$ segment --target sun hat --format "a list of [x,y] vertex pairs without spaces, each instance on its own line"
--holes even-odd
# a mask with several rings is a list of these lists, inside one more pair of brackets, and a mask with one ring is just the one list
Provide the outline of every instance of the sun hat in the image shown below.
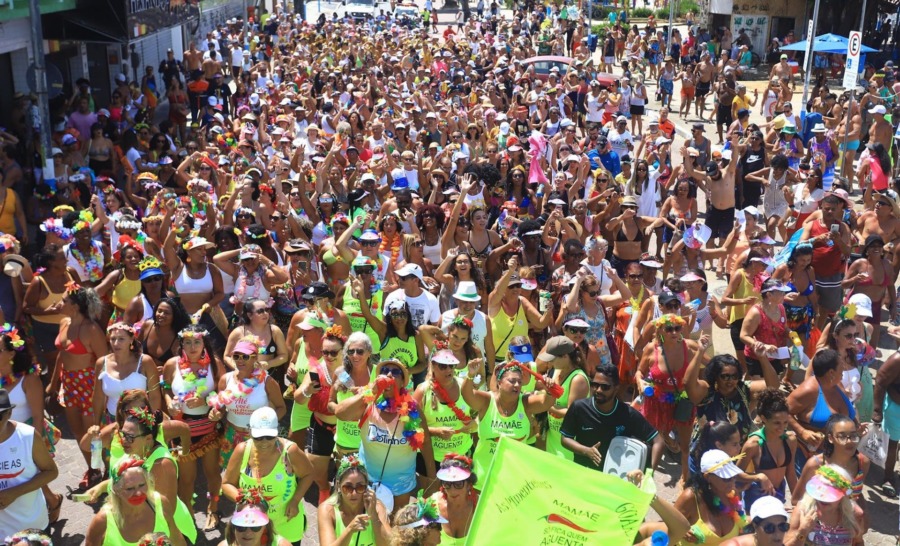
[[278,436],[278,418],[274,409],[268,406],[264,406],[255,410],[251,415],[249,422],[249,426],[252,438],[256,438],[268,436]]
[[436,352],[432,355],[431,360],[434,363],[452,365],[457,365],[461,362],[458,359],[451,350],[447,349],[441,349]]
[[764,520],[771,517],[780,516],[787,519],[788,515],[784,507],[784,502],[773,496],[763,496],[754,501],[750,508],[749,514],[751,521]]
[[451,466],[440,469],[436,474],[436,479],[447,482],[457,482],[466,481],[472,474],[470,469],[459,466]]
[[873,318],[872,301],[870,297],[861,293],[857,293],[850,297],[848,301],[848,305],[855,305],[857,315],[869,318]]
[[536,359],[545,362],[552,362],[555,358],[565,356],[575,351],[576,349],[574,342],[567,337],[563,336],[554,336],[548,340],[545,346],[544,352],[539,355]]
[[476,284],[472,281],[460,281],[453,295],[453,298],[459,300],[473,302],[478,302],[482,300],[481,296],[478,292]]
[[851,480],[849,475],[842,468],[830,464],[820,467],[815,474],[807,483],[805,489],[806,493],[816,500],[823,502],[830,503],[838,501],[848,494],[851,486]]
[[584,320],[580,318],[574,318],[569,320],[564,323],[564,327],[579,328],[590,328],[590,325]]
[[680,277],[679,280],[682,282],[690,282],[703,281],[707,280],[702,277],[691,271],[688,272],[688,273]]
[[812,130],[813,133],[824,133],[828,131],[823,123],[816,123]]
[[700,467],[703,474],[713,474],[722,479],[731,479],[743,472],[734,462],[735,458],[730,457],[723,450],[714,449],[706,452],[702,455]]
[[522,345],[509,345],[509,352],[513,354],[513,360],[524,363],[529,363],[534,361],[534,357],[532,353],[532,348],[531,344],[526,344]]
[[186,250],[211,248],[215,247],[215,244],[209,241],[204,237],[194,237],[183,244],[183,248]]
[[239,255],[239,260],[249,259],[258,257],[262,254],[262,250],[260,246],[256,244],[245,244],[241,249]]

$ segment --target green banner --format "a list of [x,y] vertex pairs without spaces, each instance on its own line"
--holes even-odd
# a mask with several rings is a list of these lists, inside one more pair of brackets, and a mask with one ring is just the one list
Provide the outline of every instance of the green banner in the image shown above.
[[631,545],[649,507],[652,495],[617,477],[587,468],[501,436],[484,485],[465,545],[514,544],[518,546],[583,545],[622,546]]

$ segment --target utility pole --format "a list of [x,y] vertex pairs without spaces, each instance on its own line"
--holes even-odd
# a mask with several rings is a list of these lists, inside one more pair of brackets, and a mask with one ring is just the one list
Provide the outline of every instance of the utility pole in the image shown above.
[[668,55],[671,50],[673,36],[674,24],[675,0],[668,0],[669,8],[669,15],[668,32],[667,39],[666,50],[663,54],[663,58]]
[[[846,156],[846,145],[852,117],[852,112],[855,98],[855,94],[857,85],[855,85],[849,89],[849,99],[846,110],[846,117],[844,123],[844,136],[841,148],[840,159],[841,167],[837,177],[843,181],[850,177],[844,177],[847,167],[844,160]],[[864,37],[864,28],[867,4],[867,0],[863,0],[862,12],[861,13],[859,29],[860,35]],[[851,69],[858,74],[857,69],[857,65],[855,63]],[[853,80],[858,83],[858,75]],[[851,171],[850,176],[852,176],[852,164],[850,165]],[[849,70],[850,68],[845,67],[845,70]]]
[[815,32],[820,5],[820,0],[815,0],[813,15],[809,25],[807,53],[804,63],[804,84],[801,108],[801,114],[805,113],[808,96],[810,77],[813,64]]
[[[41,127],[39,133],[41,150],[40,155],[44,163],[44,179],[55,179],[55,174],[53,170],[53,161],[50,155],[51,147],[51,128],[49,109],[49,99],[47,85],[41,16],[38,0],[30,0],[29,5],[29,13],[32,31],[31,36],[33,54],[34,80],[35,87],[34,92],[37,96],[37,106],[40,116]],[[29,116],[26,124],[31,125],[32,121]],[[28,143],[29,147],[34,143]]]

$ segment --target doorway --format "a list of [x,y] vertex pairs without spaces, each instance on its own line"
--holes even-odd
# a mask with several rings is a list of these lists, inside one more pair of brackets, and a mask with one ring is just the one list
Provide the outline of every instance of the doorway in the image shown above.
[[796,35],[795,25],[796,27],[796,22],[795,18],[785,17],[771,17],[771,23],[769,41],[773,38],[778,38],[779,42],[783,43],[783,39],[788,33],[790,31],[794,30]]

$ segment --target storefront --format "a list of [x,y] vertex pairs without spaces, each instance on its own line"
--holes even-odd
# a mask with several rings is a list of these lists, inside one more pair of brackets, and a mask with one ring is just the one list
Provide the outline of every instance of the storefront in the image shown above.
[[723,0],[710,0],[710,28],[729,27],[736,40],[742,31],[749,37],[754,51],[764,56],[769,41],[774,37],[782,38],[791,29],[798,35],[802,33],[806,14],[806,3],[801,0]]

